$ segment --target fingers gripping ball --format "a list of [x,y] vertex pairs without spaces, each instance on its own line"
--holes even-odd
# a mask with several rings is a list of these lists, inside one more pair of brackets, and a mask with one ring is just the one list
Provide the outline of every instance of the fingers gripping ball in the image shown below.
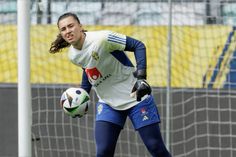
[[70,116],[74,118],[75,117],[79,117],[79,118],[83,116],[87,113],[89,107],[90,101],[90,97],[89,95],[84,89],[80,88],[69,88],[65,91],[64,91],[61,97],[60,104],[62,107],[65,113]]

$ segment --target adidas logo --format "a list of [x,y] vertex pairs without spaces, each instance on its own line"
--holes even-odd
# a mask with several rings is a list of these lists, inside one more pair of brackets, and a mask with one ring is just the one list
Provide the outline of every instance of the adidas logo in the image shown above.
[[143,121],[150,119],[145,115],[142,120]]

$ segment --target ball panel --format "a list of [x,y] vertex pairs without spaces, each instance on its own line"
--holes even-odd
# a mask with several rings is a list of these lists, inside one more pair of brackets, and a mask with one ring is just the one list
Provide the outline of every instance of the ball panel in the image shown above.
[[69,88],[65,91],[64,91],[61,97],[60,103],[63,108],[64,112],[68,115],[73,117],[77,116],[80,117],[84,116],[87,112],[89,107],[90,101],[90,97],[89,95],[84,89],[80,88]]

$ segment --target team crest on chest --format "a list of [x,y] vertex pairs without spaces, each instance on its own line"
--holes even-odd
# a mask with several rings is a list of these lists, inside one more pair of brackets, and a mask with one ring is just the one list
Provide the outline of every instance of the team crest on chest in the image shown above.
[[99,56],[97,52],[93,51],[92,54],[92,58],[97,61],[99,60]]

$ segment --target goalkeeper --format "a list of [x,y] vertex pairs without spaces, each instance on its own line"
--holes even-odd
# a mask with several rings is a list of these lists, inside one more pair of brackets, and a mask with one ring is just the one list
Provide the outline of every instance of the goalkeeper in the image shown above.
[[[69,47],[69,51],[68,55],[71,62],[83,69],[83,73],[81,87],[89,93],[91,88],[93,88],[99,99],[96,105],[96,121],[95,126],[96,156],[99,157],[110,157],[114,156],[116,144],[120,133],[124,126],[127,117],[129,117],[134,127],[138,132],[151,155],[155,157],[169,157],[171,156],[164,144],[159,127],[160,118],[157,107],[151,94],[151,88],[146,81],[146,50],[145,46],[142,42],[127,36],[110,31],[96,31],[88,32],[84,30],[77,16],[72,13],[65,13],[59,17],[57,25],[59,30],[59,34],[54,42],[52,42],[50,49],[50,53],[56,53],[61,51],[64,47]],[[136,69],[124,52],[125,51],[135,52],[134,53],[137,65]]]

